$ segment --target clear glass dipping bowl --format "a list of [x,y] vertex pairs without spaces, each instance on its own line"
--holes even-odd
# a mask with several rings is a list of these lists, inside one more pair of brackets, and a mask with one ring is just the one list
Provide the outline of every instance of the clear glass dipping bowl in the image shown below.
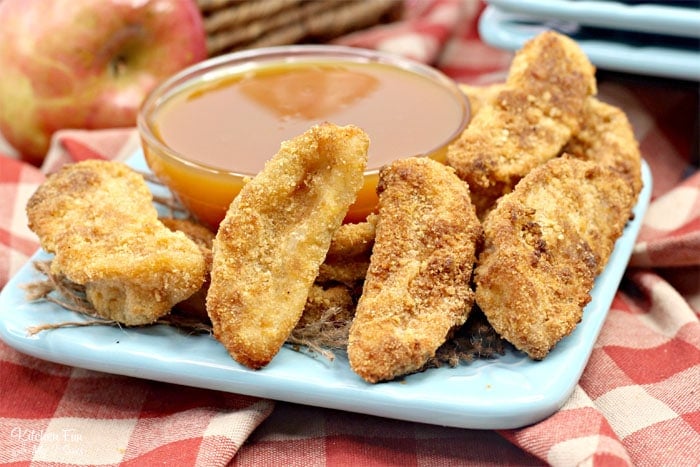
[[[180,72],[164,82],[151,92],[142,105],[137,123],[147,164],[153,172],[179,199],[198,220],[215,231],[231,203],[247,179],[256,174],[216,167],[192,160],[188,155],[178,152],[157,136],[158,111],[174,97],[206,86],[210,87],[213,82],[261,69],[286,64],[329,64],[341,66],[345,64],[383,64],[425,78],[431,85],[441,88],[452,95],[458,108],[444,135],[437,138],[430,148],[418,154],[396,154],[395,158],[415,156],[425,156],[444,161],[447,146],[465,129],[470,117],[469,102],[455,82],[436,69],[402,57],[365,49],[327,45],[296,45],[256,49],[228,54],[201,62]],[[365,183],[346,218],[348,222],[360,221],[376,208],[378,198],[375,192],[380,167],[368,165],[365,175]],[[410,117],[415,117],[414,125],[421,125],[421,109],[417,107]],[[411,138],[411,131],[407,129],[405,138]],[[362,121],[352,123],[362,128]],[[250,137],[265,137],[260,134]],[[234,147],[231,154],[237,154]],[[232,115],[237,110],[231,109]],[[231,165],[235,167],[235,159]]]

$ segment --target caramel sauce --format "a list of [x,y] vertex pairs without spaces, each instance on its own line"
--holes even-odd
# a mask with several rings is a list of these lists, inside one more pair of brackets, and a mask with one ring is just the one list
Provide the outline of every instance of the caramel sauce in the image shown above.
[[[201,82],[180,92],[165,102],[154,117],[157,137],[175,151],[188,159],[218,170],[254,176],[278,150],[281,142],[299,135],[315,124],[326,121],[341,125],[354,124],[366,131],[370,138],[367,169],[376,173],[366,175],[366,182],[348,216],[349,221],[361,220],[376,207],[377,169],[395,159],[423,154],[444,160],[445,146],[463,122],[464,104],[451,92],[425,77],[382,64],[345,63],[339,64],[315,63],[288,63],[257,69],[211,82]],[[216,202],[224,203],[223,214],[242,183],[232,186],[230,181],[205,181],[193,176],[186,166],[178,167],[167,167],[171,183],[183,187],[179,191],[184,203],[195,212],[215,208],[190,204],[199,202],[182,194],[205,186]],[[205,220],[214,225],[224,217],[219,206],[218,211]]]

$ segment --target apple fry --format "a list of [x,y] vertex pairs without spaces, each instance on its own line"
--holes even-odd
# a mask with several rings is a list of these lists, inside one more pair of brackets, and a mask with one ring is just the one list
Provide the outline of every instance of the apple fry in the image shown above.
[[562,148],[572,136],[579,131],[579,119],[587,97],[596,92],[595,69],[577,44],[569,38],[554,32],[545,32],[526,43],[514,57],[505,86],[495,97],[483,102],[467,128],[453,144],[448,147],[447,163],[456,169],[458,176],[468,182],[477,213],[481,219],[500,196],[511,191],[520,179],[537,166],[559,155]]
[[357,374],[370,383],[387,380],[418,370],[432,357],[454,328],[463,324],[468,317],[473,301],[470,279],[477,245],[481,240],[482,230],[469,197],[468,186],[454,174],[454,170],[429,158],[411,158],[397,161],[381,170],[377,190],[379,197],[378,219],[375,242],[369,267],[350,332],[348,350],[350,365]]
[[188,298],[202,286],[206,272],[205,259],[198,246],[181,232],[172,232],[160,222],[149,191],[143,177],[122,163],[91,160],[65,166],[46,180],[29,200],[27,207],[30,228],[37,234],[44,250],[56,254],[51,265],[52,272],[63,275],[72,282],[85,286],[87,298],[100,316],[128,325],[141,325],[151,323],[169,312],[174,305]]
[[475,272],[476,301],[497,333],[534,359],[543,359],[559,340],[570,333],[582,318],[583,308],[590,300],[590,293],[596,276],[606,264],[617,239],[621,235],[632,208],[634,195],[631,189],[619,175],[609,168],[590,162],[562,156],[535,169],[522,179],[513,192],[502,197],[484,221],[485,243]]
[[329,248],[332,236],[339,226],[363,183],[369,139],[363,131],[353,126],[341,127],[328,123],[315,126],[303,134],[282,144],[280,150],[265,166],[263,170],[246,185],[232,203],[214,241],[214,253],[207,307],[216,337],[239,363],[254,369],[267,365],[277,353],[301,317],[311,287]]
[[642,188],[641,171],[641,156],[638,142],[635,137],[633,129],[625,113],[620,109],[597,99],[589,96],[583,111],[581,131],[566,144],[564,152],[579,159],[593,161],[615,170],[629,185],[637,197]]
[[329,250],[323,263],[321,264],[316,283],[341,283],[349,287],[353,287],[361,283],[364,279],[369,265],[371,252],[373,248],[377,214],[370,214],[364,222],[349,224],[344,224],[337,230],[332,239]]

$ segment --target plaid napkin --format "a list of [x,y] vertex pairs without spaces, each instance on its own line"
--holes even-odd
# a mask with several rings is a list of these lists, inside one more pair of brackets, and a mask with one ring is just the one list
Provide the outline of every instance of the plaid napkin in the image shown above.
[[[627,111],[654,179],[652,200],[626,273],[587,366],[572,396],[556,414],[537,424],[517,430],[494,431],[457,429],[399,421],[98,373],[45,362],[21,354],[0,343],[0,462],[21,465],[98,465],[170,463],[180,465],[417,465],[601,465],[700,466],[700,174],[697,169],[698,87],[615,76],[600,79],[600,98]],[[475,84],[502,80],[511,56],[480,43],[475,26],[483,5],[477,1],[440,0],[410,1],[406,20],[342,38],[338,42],[402,53],[435,65],[458,80]],[[23,206],[44,177],[68,161],[90,158],[126,159],[139,145],[135,129],[90,132],[69,130],[57,133],[43,167],[37,169],[0,155],[0,288],[23,265],[39,244],[27,228]]]

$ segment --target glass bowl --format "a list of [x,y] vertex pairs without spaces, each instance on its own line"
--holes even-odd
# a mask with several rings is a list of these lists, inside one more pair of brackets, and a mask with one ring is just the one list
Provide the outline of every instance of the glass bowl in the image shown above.
[[200,222],[216,231],[231,202],[248,179],[254,176],[277,151],[281,142],[302,133],[314,124],[327,121],[340,125],[354,124],[366,131],[370,138],[369,158],[364,185],[346,217],[347,222],[361,221],[376,208],[378,199],[375,191],[380,168],[391,160],[414,156],[425,156],[444,161],[447,146],[466,128],[470,115],[468,100],[453,81],[435,69],[402,57],[365,49],[327,45],[295,45],[256,49],[228,54],[201,62],[178,73],[153,90],[144,101],[137,122],[146,161],[153,172]]

